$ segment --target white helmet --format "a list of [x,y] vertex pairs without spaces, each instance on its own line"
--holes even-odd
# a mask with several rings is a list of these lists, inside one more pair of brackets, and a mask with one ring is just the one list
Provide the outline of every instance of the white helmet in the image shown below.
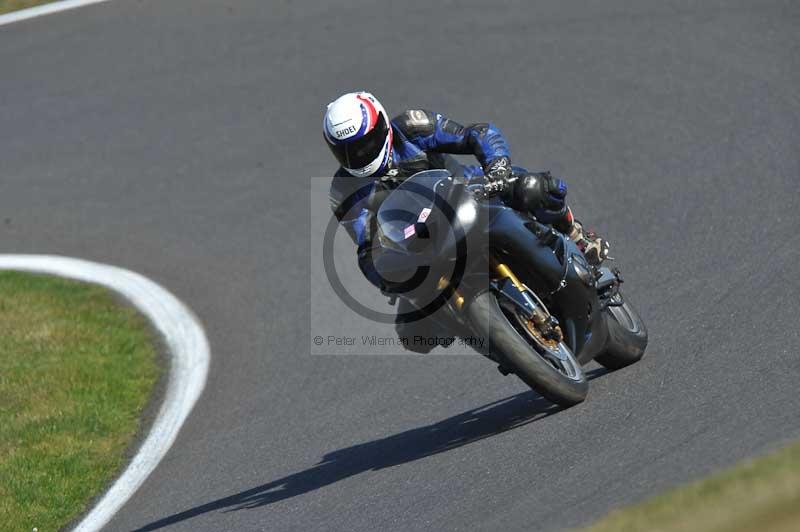
[[392,130],[388,116],[380,102],[371,94],[367,92],[346,93],[329,104],[324,117],[323,130],[326,143],[343,168],[352,175],[358,177],[366,177],[374,175],[386,169],[389,165],[392,149]]

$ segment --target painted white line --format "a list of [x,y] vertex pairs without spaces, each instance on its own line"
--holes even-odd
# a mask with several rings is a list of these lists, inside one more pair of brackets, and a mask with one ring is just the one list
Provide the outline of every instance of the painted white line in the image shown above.
[[0,16],[0,26],[45,15],[94,4],[109,1],[107,0],[62,0],[5,14]]
[[112,266],[66,257],[42,255],[0,255],[0,268],[50,274],[101,285],[120,293],[148,318],[165,339],[171,358],[171,365],[166,393],[150,432],[127,468],[90,512],[76,527],[76,531],[87,532],[100,530],[138,489],[164,456],[176,438],[181,427],[200,395],[205,385],[210,359],[210,349],[204,330],[192,312],[174,296],[154,282],[134,272]]

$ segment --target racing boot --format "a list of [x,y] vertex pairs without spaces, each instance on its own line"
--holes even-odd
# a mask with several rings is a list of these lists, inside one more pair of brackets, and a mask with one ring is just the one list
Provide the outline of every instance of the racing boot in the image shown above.
[[568,235],[577,245],[582,251],[588,262],[594,266],[599,267],[603,261],[607,259],[610,245],[605,239],[599,236],[593,231],[585,231],[582,224],[578,221],[574,219],[571,209],[567,207],[564,218],[553,225],[559,230]]
[[599,236],[593,231],[585,231],[579,221],[575,221],[573,229],[568,236],[577,244],[590,264],[599,267],[608,257],[610,246],[607,240]]

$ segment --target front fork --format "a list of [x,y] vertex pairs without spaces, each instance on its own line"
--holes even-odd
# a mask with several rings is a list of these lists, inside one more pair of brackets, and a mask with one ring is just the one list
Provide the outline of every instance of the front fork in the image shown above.
[[527,327],[533,334],[540,333],[545,340],[558,342],[562,341],[563,335],[557,319],[551,315],[533,291],[523,283],[519,279],[507,265],[492,258],[491,267],[494,277],[492,284],[497,292],[523,313],[528,321]]
[[[528,322],[527,327],[533,334],[551,342],[559,342],[563,340],[563,335],[557,319],[549,313],[544,305],[534,292],[521,281],[507,265],[492,258],[490,264],[492,274],[490,284],[496,293],[521,312]],[[452,290],[448,302],[451,308],[456,315],[460,314],[466,301],[464,295],[456,288],[450,287],[449,279],[443,277],[438,281],[437,290]]]

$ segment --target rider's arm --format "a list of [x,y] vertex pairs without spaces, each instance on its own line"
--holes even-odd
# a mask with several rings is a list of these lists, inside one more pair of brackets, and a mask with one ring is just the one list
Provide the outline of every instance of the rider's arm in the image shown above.
[[358,246],[362,246],[370,239],[369,230],[371,213],[368,208],[369,198],[373,188],[373,183],[362,178],[355,178],[341,169],[335,176],[332,182],[329,195],[331,209],[339,222],[346,230],[348,234]]
[[361,178],[354,178],[342,170],[336,174],[332,183],[329,196],[331,208],[339,223],[343,226],[358,248],[357,254],[358,266],[369,282],[382,289],[383,285],[382,280],[374,268],[372,260],[372,230],[375,207],[375,183]]
[[510,157],[510,150],[506,139],[497,127],[490,123],[478,123],[464,126],[437,113],[425,110],[409,110],[395,118],[393,122],[409,140],[418,146],[421,150],[443,153],[460,154],[473,154],[484,168],[499,157]]

